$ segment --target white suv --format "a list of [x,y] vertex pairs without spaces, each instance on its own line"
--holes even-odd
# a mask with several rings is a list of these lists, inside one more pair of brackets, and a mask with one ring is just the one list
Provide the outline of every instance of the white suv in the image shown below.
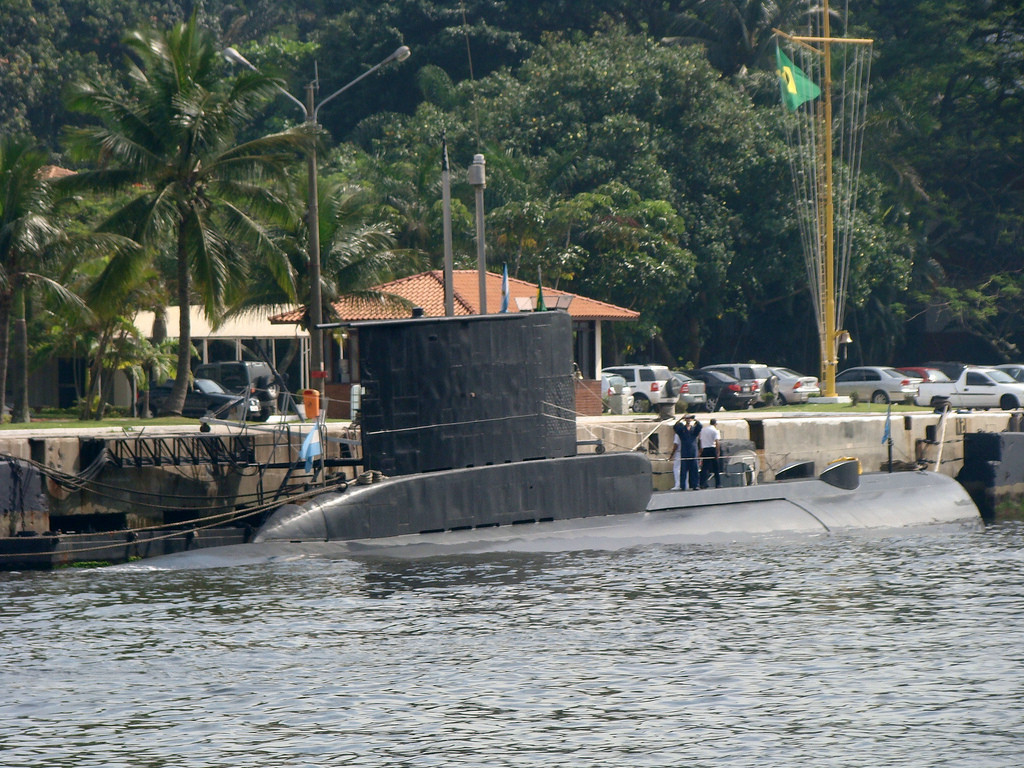
[[674,407],[679,398],[678,386],[668,367],[660,365],[628,365],[604,368],[601,374],[622,376],[633,390],[634,398],[632,411],[641,413],[666,404]]

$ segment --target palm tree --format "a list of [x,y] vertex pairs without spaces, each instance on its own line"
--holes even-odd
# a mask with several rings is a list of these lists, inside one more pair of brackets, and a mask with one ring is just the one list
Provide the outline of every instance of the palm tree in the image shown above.
[[[408,308],[405,300],[377,291],[375,287],[417,267],[418,261],[411,251],[396,248],[394,226],[386,220],[394,214],[366,187],[329,178],[319,184],[319,228],[322,246],[321,292],[326,305],[342,297],[359,299]],[[248,291],[234,309],[238,314],[256,307],[286,303],[296,300],[308,306],[311,294],[309,281],[299,281],[295,296],[286,293],[267,265],[259,264],[253,272]],[[308,260],[306,223],[304,219],[282,238],[282,246],[289,255],[295,273],[305,274],[304,266]]]
[[277,81],[253,71],[227,76],[225,63],[212,35],[197,25],[195,16],[166,32],[142,31],[130,33],[123,41],[136,59],[129,65],[130,87],[126,95],[81,82],[73,89],[69,106],[97,119],[102,126],[73,131],[68,138],[77,157],[93,159],[99,168],[78,174],[69,184],[104,189],[134,190],[131,200],[101,225],[103,230],[124,233],[146,247],[109,263],[106,282],[116,293],[119,276],[137,273],[139,261],[159,252],[161,244],[173,244],[175,273],[169,280],[175,290],[180,317],[175,386],[163,406],[163,413],[181,414],[190,373],[192,344],[189,310],[195,292],[214,323],[222,316],[231,289],[243,281],[249,260],[256,253],[264,263],[277,262],[277,275],[290,279],[289,265],[275,242],[271,226],[284,225],[296,216],[279,191],[286,180],[286,165],[313,140],[302,127],[245,141],[239,139],[255,108],[276,93]]
[[[43,172],[49,158],[30,137],[5,136],[0,141],[0,411],[5,405],[9,359],[12,367],[12,420],[17,423],[30,421],[28,398],[28,340],[26,316],[26,295],[31,286],[40,286],[61,300],[81,305],[81,301],[57,281],[43,274],[56,259],[62,248],[71,248],[73,244],[56,220],[53,191]],[[14,326],[13,351],[9,344],[12,318]]]

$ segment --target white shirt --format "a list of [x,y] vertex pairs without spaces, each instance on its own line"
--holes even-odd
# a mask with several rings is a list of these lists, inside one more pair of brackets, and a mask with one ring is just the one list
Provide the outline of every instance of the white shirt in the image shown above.
[[701,451],[707,448],[713,448],[717,446],[717,443],[720,438],[720,432],[715,426],[708,424],[702,428],[699,437],[699,444]]

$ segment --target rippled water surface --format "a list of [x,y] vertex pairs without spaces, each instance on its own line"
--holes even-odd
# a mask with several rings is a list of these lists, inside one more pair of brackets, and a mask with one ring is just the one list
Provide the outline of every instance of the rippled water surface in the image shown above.
[[227,565],[207,556],[182,569],[144,567],[0,575],[0,761],[6,766],[175,766],[715,766],[1021,766],[1024,744],[1024,526],[1009,524],[986,529],[960,528],[725,544],[645,546],[615,551],[512,552],[400,559],[281,555],[259,562]]

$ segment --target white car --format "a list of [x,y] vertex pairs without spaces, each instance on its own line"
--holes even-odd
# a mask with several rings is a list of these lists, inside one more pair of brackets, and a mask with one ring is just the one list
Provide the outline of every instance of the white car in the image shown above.
[[959,409],[982,408],[999,408],[1003,410],[1013,410],[1024,406],[1024,384],[1014,379],[1007,371],[997,368],[969,366],[963,370],[956,380],[943,382],[921,383],[916,400],[917,405],[936,407],[947,406]]
[[626,365],[609,367],[602,370],[602,375],[608,374],[622,376],[633,390],[634,400],[632,411],[640,413],[647,412],[662,405],[674,407],[679,398],[678,388],[675,380],[667,366],[659,365]]
[[836,375],[836,394],[849,396],[856,395],[860,401],[881,404],[895,402],[912,403],[918,394],[918,386],[921,382],[920,378],[909,377],[894,368],[885,366],[860,366],[847,369]]
[[778,380],[778,393],[779,403],[783,405],[798,403],[806,403],[810,397],[816,397],[820,395],[820,383],[817,377],[803,375],[791,369],[783,367],[771,367],[771,371]]

